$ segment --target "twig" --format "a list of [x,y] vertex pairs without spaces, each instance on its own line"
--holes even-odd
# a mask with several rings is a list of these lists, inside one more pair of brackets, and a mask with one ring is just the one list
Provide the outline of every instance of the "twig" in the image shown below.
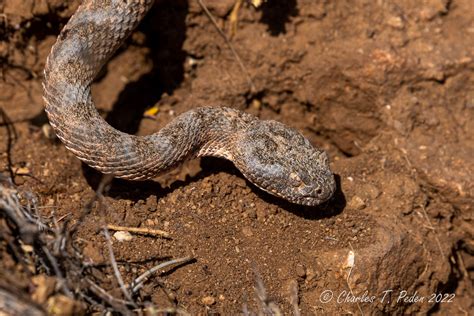
[[230,37],[233,37],[236,33],[237,29],[238,17],[238,12],[239,12],[243,2],[243,0],[237,0],[234,5],[232,10],[229,16],[230,24],[231,24],[230,33]]
[[283,315],[280,309],[276,303],[267,296],[267,293],[260,275],[254,266],[255,282],[255,293],[257,297],[257,301],[260,309],[263,315],[269,314],[270,315],[280,316]]
[[431,222],[429,217],[427,213],[424,205],[420,205],[421,208],[424,216],[429,225],[430,226],[426,226],[426,227],[434,232],[434,236],[438,247],[441,254],[444,259],[445,257],[445,255],[441,245],[440,241],[438,237],[438,232],[434,227]]
[[231,51],[244,74],[245,74],[248,83],[252,93],[256,91],[256,88],[250,75],[247,69],[243,63],[240,57],[233,46],[233,45],[227,36],[223,31],[218,25],[217,22],[202,0],[197,0],[198,3],[207,16],[210,20],[213,25],[224,40],[227,45]]
[[147,315],[162,315],[160,314],[167,315],[185,315],[183,316],[191,315],[186,311],[182,309],[173,307],[165,308],[156,308],[155,306],[151,306],[142,309],[136,310],[133,311],[136,312],[148,312],[144,314]]
[[132,293],[136,293],[143,285],[146,280],[153,274],[157,271],[166,267],[170,265],[178,264],[182,264],[187,262],[193,259],[194,258],[187,256],[189,257],[185,257],[177,259],[170,260],[168,261],[155,266],[152,268],[146,271],[134,280],[132,282],[130,286],[132,289]]
[[461,254],[458,250],[456,253],[457,260],[459,264],[459,266],[464,278],[467,280],[469,279],[469,272],[468,272]]
[[106,238],[109,252],[109,258],[115,275],[116,279],[119,284],[121,290],[124,295],[132,304],[133,308],[138,308],[138,307],[134,302],[130,294],[125,286],[124,282],[117,265],[113,250],[112,245],[111,239],[107,228],[105,226],[103,230]]
[[67,285],[67,283],[60,270],[59,267],[58,263],[55,257],[53,257],[49,250],[44,246],[42,246],[42,250],[45,254],[47,258],[55,273],[55,275],[58,279],[58,283],[62,289],[65,295],[71,298],[74,298],[74,296],[70,290]]
[[6,113],[3,109],[4,108],[0,108],[0,115],[2,118],[2,122],[0,125],[4,125],[6,127],[7,135],[7,147],[6,151],[7,161],[7,166],[10,176],[12,182],[15,183],[15,172],[13,171],[12,152],[13,145],[16,139],[17,139],[17,135],[16,130],[10,119]]
[[114,297],[105,290],[93,282],[89,279],[86,279],[86,283],[87,282],[89,286],[89,290],[101,299],[106,302],[113,308],[117,311],[119,311],[124,314],[126,315],[130,315],[132,314],[128,308],[127,309],[127,305],[130,305],[130,302],[125,301]]
[[128,227],[123,226],[119,226],[111,224],[107,224],[107,228],[114,231],[125,231],[139,234],[150,235],[160,236],[164,238],[170,238],[170,234],[167,232],[160,230],[148,228]]
[[[352,296],[355,297],[352,289],[349,282],[352,272],[353,269],[355,265],[355,252],[353,247],[351,243],[349,242],[350,248],[351,246],[351,251],[349,252],[350,260],[347,261],[349,261],[348,268],[350,269],[346,279],[346,282]],[[356,301],[356,304],[362,316],[364,316],[364,313],[358,301]]]
[[293,279],[290,284],[289,292],[290,296],[290,303],[293,307],[293,312],[294,316],[299,316],[301,315],[298,304],[299,303],[298,292],[298,283],[297,281]]

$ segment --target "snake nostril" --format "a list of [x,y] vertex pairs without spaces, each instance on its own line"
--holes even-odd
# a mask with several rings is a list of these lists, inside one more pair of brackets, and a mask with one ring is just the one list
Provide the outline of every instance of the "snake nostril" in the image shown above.
[[317,194],[321,194],[322,193],[322,189],[320,188],[319,187],[316,191]]

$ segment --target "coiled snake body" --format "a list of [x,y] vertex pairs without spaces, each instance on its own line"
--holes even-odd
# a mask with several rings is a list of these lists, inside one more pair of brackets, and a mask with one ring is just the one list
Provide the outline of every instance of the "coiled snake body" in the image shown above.
[[262,121],[251,115],[231,108],[207,107],[197,108],[180,115],[158,132],[147,136],[135,136],[118,131],[106,123],[98,113],[91,98],[90,87],[99,70],[137,25],[153,4],[153,0],[85,0],[61,32],[47,60],[43,85],[46,110],[51,124],[64,145],[84,162],[104,173],[131,180],[141,180],[151,178],[190,157],[209,156],[223,157],[232,161],[245,177],[261,189],[294,203],[306,205],[317,205],[330,198],[335,189],[334,177],[330,171],[328,159],[325,152],[312,146],[299,132],[275,121]]

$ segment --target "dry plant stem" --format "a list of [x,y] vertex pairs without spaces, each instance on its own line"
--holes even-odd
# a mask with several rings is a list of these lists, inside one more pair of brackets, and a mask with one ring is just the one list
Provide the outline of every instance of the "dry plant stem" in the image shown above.
[[70,298],[74,298],[74,296],[70,289],[68,288],[67,283],[61,272],[59,268],[59,266],[54,256],[50,253],[49,249],[44,246],[43,245],[42,250],[45,254],[47,256],[48,260],[53,268],[55,275],[58,279],[58,283],[63,290],[64,294]]
[[[353,268],[355,265],[355,259],[354,261],[354,266],[351,266],[348,274],[346,280],[346,282],[352,296],[355,297],[355,296],[349,282],[353,269]],[[356,302],[358,309],[362,316],[364,316],[364,313],[359,303],[357,302]],[[354,254],[354,259],[355,257],[355,252],[353,247],[351,243],[349,241],[349,245],[351,249]]]
[[159,270],[171,265],[180,264],[186,263],[187,262],[193,259],[194,258],[187,256],[189,257],[185,257],[177,259],[170,260],[153,267],[142,274],[138,277],[131,283],[132,293],[136,293],[143,285],[146,280],[153,274]]
[[260,275],[254,267],[255,279],[255,292],[259,309],[258,315],[272,315],[279,316],[283,315],[280,309],[275,302],[268,297],[267,293]]
[[249,72],[243,63],[239,55],[236,51],[226,34],[223,31],[218,25],[217,22],[202,0],[197,0],[198,3],[201,7],[213,25],[224,40],[227,45],[231,51],[239,66],[245,75],[250,88],[252,93],[256,92],[256,88],[250,75]]
[[296,280],[292,280],[290,286],[289,292],[290,296],[290,302],[293,308],[293,312],[294,316],[299,316],[301,315],[298,304],[299,303],[298,294],[298,284]]
[[16,130],[11,120],[6,113],[1,107],[0,110],[0,116],[2,119],[2,123],[1,121],[0,126],[4,125],[7,131],[7,147],[6,152],[7,162],[7,166],[10,176],[12,182],[14,183],[15,179],[15,173],[13,170],[12,154],[11,154],[14,142],[16,140],[17,136]]
[[245,316],[249,316],[250,314],[249,312],[247,303],[244,303],[242,309],[242,314]]
[[111,224],[108,224],[107,227],[109,230],[118,231],[124,231],[141,234],[147,235],[160,236],[164,238],[170,238],[170,234],[167,232],[161,230],[146,228],[129,227],[119,226]]
[[[125,298],[131,303],[134,308],[139,308],[134,302],[130,294],[125,286],[125,284],[118,268],[113,250],[111,238],[106,225],[104,225],[103,229],[104,235],[106,239],[109,253],[109,257],[116,279]],[[102,206],[104,196],[104,192],[112,181],[113,177],[109,175],[104,175],[101,180],[99,184],[98,188],[96,192],[97,199],[99,204],[98,207],[100,211],[103,211]]]
[[230,24],[231,25],[229,35],[230,33],[230,37],[232,37],[236,34],[237,30],[238,18],[238,14],[242,5],[243,1],[244,0],[237,0],[234,5],[232,10],[229,16]]
[[157,308],[153,306],[152,307],[148,307],[143,309],[138,310],[134,310],[134,312],[141,312],[145,314],[143,315],[181,315],[185,316],[192,315],[190,314],[184,310],[179,308]]
[[426,209],[422,204],[421,207],[424,216],[429,225],[430,226],[426,227],[434,232],[435,240],[439,249],[440,253],[441,254],[444,259],[445,257],[445,255],[441,245],[440,241],[438,237],[438,232],[432,224],[428,215],[426,211]]
[[109,257],[116,279],[119,284],[121,290],[124,295],[134,308],[138,308],[138,307],[134,302],[129,292],[125,286],[124,282],[117,265],[113,250],[112,245],[111,239],[107,228],[105,226],[103,230],[107,241],[108,249],[109,253]]
[[117,311],[125,315],[133,315],[127,307],[127,305],[130,305],[130,302],[129,302],[119,299],[116,298],[111,295],[105,290],[93,282],[89,279],[86,279],[87,282],[89,286],[90,291],[96,295],[98,297],[104,301]]

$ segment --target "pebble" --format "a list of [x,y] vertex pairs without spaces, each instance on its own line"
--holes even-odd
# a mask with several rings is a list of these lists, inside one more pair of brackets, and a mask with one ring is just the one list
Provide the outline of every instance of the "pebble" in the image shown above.
[[32,282],[35,286],[34,292],[32,294],[32,299],[37,303],[42,304],[46,302],[50,295],[54,293],[55,288],[56,284],[56,280],[54,278],[44,275],[37,275],[32,278]]
[[146,204],[148,211],[153,212],[155,212],[157,210],[156,206],[157,202],[157,200],[156,196],[152,195],[150,195],[146,200]]
[[25,167],[16,167],[18,168],[13,168],[14,171],[16,175],[29,175],[30,173],[30,172],[29,168]]
[[387,23],[390,26],[396,29],[403,29],[404,27],[404,23],[401,17],[395,16],[388,18]]
[[358,196],[354,196],[350,201],[348,204],[348,206],[350,209],[357,210],[361,210],[365,208],[366,206],[365,201],[364,203],[363,199]]
[[205,296],[207,297],[203,297],[201,301],[204,305],[209,306],[214,305],[216,301],[214,297],[210,296]]
[[296,267],[296,272],[297,276],[304,279],[306,276],[306,270],[305,266],[304,266],[300,264],[299,263]]
[[133,237],[129,232],[123,231],[118,231],[114,233],[113,236],[116,240],[120,242],[126,241],[130,241],[134,238]]
[[56,295],[49,298],[47,302],[47,315],[80,315],[84,314],[84,306],[78,301],[76,301],[66,296],[62,295]]
[[56,135],[53,129],[50,124],[47,123],[42,125],[42,131],[46,138],[50,139],[51,140],[56,139]]
[[244,236],[249,237],[253,236],[253,234],[252,230],[248,227],[243,227],[242,230],[242,234],[243,232]]
[[257,218],[257,214],[255,210],[256,209],[248,209],[246,212],[247,216],[251,219],[255,219]]

